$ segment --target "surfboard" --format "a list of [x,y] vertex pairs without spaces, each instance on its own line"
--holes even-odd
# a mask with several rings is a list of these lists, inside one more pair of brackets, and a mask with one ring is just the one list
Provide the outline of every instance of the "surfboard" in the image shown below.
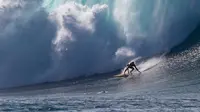
[[126,75],[121,73],[122,74],[115,75],[115,77],[128,77],[130,75]]

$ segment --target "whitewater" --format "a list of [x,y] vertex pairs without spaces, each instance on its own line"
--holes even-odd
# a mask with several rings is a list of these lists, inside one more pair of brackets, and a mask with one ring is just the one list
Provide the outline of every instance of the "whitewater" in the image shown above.
[[[200,85],[199,74],[200,46],[199,48],[200,16],[200,0],[0,0],[0,111],[93,111],[97,112],[116,111],[153,111],[199,111],[200,103],[199,89]],[[133,59],[141,72],[143,74],[133,73],[134,75],[127,78],[117,78],[113,76],[122,72],[124,66]]]

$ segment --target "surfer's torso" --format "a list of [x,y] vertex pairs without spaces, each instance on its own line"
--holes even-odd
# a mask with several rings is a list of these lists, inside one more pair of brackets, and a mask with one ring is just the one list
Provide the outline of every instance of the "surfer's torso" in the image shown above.
[[132,62],[126,66],[131,67],[135,66],[134,67],[136,66],[134,62]]

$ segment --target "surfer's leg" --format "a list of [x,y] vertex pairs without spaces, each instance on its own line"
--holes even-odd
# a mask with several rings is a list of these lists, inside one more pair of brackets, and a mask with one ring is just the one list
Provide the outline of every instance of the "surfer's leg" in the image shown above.
[[128,67],[127,67],[124,72],[124,75],[128,69]]
[[131,72],[130,70],[131,74],[132,74],[132,73],[134,69],[135,68],[131,67]]
[[127,71],[128,71],[128,76],[130,74],[129,67],[127,67],[124,72],[124,76]]
[[130,74],[129,67],[128,69],[128,76]]

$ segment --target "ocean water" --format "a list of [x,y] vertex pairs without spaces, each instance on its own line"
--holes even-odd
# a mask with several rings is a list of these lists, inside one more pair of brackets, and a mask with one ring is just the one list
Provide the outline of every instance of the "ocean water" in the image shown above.
[[[33,1],[25,0],[0,0],[0,111],[11,112],[26,112],[30,111],[37,112],[39,111],[44,112],[48,111],[57,112],[77,112],[81,111],[86,112],[141,112],[145,111],[150,112],[200,112],[200,72],[199,68],[200,52],[199,42],[200,30],[199,21],[200,23],[199,1],[197,0],[130,0],[44,0],[37,0]],[[135,70],[133,74],[126,78],[118,78],[113,76],[122,72],[125,65],[133,59],[141,72],[139,75]]]
[[[30,86],[21,87],[1,90],[0,102],[0,107],[1,111],[39,111],[68,112],[77,112],[81,111],[86,112],[110,112],[114,111],[119,112],[141,112],[145,111],[152,112],[174,112],[178,111],[183,112],[196,112],[200,111],[200,94],[199,96],[200,88],[200,79],[198,67],[199,66],[198,62],[199,56],[198,58],[199,47],[194,47],[187,51],[181,52],[179,55],[173,56],[163,57],[162,60],[160,58],[150,59],[145,60],[145,64],[150,63],[157,61],[157,65],[152,68],[145,71],[141,74],[138,74],[136,71],[133,75],[126,78],[119,78],[112,76],[120,72],[119,71],[107,74],[103,74],[96,76],[92,77],[80,78],[75,80],[52,83],[48,83]],[[184,57],[181,55],[180,54],[184,54]],[[180,66],[173,66],[178,65]]]

